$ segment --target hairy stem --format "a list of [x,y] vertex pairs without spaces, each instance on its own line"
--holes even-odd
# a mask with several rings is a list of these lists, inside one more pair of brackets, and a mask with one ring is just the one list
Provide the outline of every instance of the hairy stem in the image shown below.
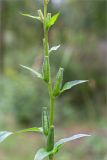
[[[45,56],[48,56],[49,62],[48,66],[49,68],[49,80],[48,87],[50,99],[50,124],[49,122],[50,128],[53,124],[54,118],[54,100],[52,86],[51,72],[50,65],[49,53],[49,49],[48,40],[49,42],[48,37],[48,30],[46,25],[47,11],[47,6],[48,2],[45,0],[44,1],[44,41],[45,39],[44,43],[45,42],[44,46],[44,50]],[[54,156],[55,155],[51,155],[50,157],[49,155],[49,160],[53,160]]]

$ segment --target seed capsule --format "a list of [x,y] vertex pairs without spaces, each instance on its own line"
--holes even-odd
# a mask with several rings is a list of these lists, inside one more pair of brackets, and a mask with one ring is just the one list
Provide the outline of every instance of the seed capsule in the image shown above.
[[42,124],[44,136],[45,134],[47,137],[49,130],[49,120],[47,108],[44,107],[43,109],[42,116]]
[[64,69],[62,68],[60,68],[57,74],[55,84],[53,90],[53,96],[55,96],[55,97],[59,95],[60,94],[61,86],[62,88],[63,75]]
[[49,130],[49,132],[47,142],[47,151],[49,151],[53,150],[54,146],[54,126],[51,126]]
[[[48,41],[47,43],[44,37],[43,42],[44,50],[46,53],[47,48],[49,51],[49,46]],[[44,53],[44,54],[45,54],[45,53]]]
[[49,57],[47,56],[45,56],[44,59],[42,71],[42,73],[44,81],[48,83],[49,81]]

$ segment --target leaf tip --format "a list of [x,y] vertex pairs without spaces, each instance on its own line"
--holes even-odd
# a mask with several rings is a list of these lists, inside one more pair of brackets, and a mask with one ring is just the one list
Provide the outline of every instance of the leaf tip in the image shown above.
[[24,67],[24,65],[20,64],[19,65],[20,67]]
[[6,131],[5,131],[1,131],[3,132],[0,132],[0,142],[2,142],[11,135],[14,133]]

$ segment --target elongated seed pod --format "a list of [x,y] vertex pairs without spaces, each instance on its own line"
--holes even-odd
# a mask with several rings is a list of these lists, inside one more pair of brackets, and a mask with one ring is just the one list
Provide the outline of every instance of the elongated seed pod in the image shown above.
[[47,56],[45,56],[44,59],[42,70],[42,74],[44,81],[48,83],[49,81],[49,57]]
[[55,84],[53,90],[53,96],[55,96],[55,97],[59,95],[60,94],[61,86],[62,88],[63,75],[64,69],[62,68],[60,68],[57,74]]
[[46,107],[43,107],[42,118],[42,124],[44,136],[45,134],[47,137],[49,130],[49,121],[48,112]]
[[51,126],[49,130],[49,132],[47,140],[47,151],[49,151],[53,150],[54,146],[54,126]]
[[[44,37],[43,42],[44,50],[45,52],[48,48],[49,51],[49,46],[48,41],[47,43]],[[44,52],[44,54],[45,54],[45,53]]]

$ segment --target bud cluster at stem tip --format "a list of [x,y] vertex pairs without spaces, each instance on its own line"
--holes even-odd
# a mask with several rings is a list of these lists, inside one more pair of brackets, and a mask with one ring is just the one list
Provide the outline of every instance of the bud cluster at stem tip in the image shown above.
[[44,0],[44,4],[48,4],[49,2],[49,0]]

